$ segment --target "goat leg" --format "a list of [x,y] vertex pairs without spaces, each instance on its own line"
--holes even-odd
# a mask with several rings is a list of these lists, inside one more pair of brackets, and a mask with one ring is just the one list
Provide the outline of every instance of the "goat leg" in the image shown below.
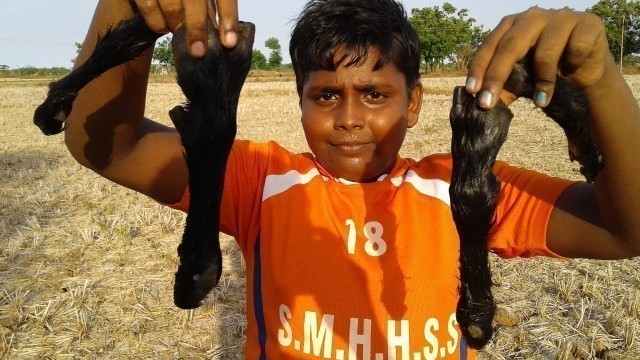
[[148,29],[141,16],[137,15],[129,20],[122,21],[106,32],[104,36],[99,38],[94,51],[87,61],[63,78],[50,84],[47,98],[35,111],[33,121],[45,135],[55,135],[65,130],[65,122],[72,109],[73,103],[79,91],[88,83],[110,69],[138,57],[142,52],[151,47],[160,36]]
[[[465,93],[462,88],[455,88],[451,112],[453,169],[450,189],[452,213],[460,239],[460,297],[456,313],[463,335],[471,347],[482,348],[492,335],[491,323],[495,309],[491,292],[491,276],[489,271],[487,253],[487,242],[493,219],[500,183],[492,172],[496,156],[506,137],[512,114],[501,101],[494,109],[487,111],[480,110],[472,96]],[[543,112],[563,128],[568,140],[570,159],[581,163],[581,172],[590,183],[604,166],[604,160],[589,132],[587,101],[585,95],[563,78],[558,75],[552,99]],[[516,64],[504,88],[517,96],[533,99],[534,94],[534,82],[531,55]]]
[[473,96],[466,93],[463,87],[455,87],[450,117],[452,132],[452,150],[453,166],[450,190],[452,215],[460,238],[460,279],[459,298],[456,314],[462,332],[469,345],[474,348],[482,348],[491,337],[493,332],[492,323],[496,308],[491,291],[492,283],[488,260],[488,248],[487,241],[493,220],[500,183],[492,171],[498,151],[506,139],[509,126],[513,115],[501,101],[490,111],[481,110]]
[[[169,113],[182,138],[186,159],[190,174],[191,203],[182,243],[178,250],[182,262],[176,275],[175,298],[176,305],[183,308],[193,308],[199,306],[200,302],[215,285],[221,274],[221,252],[219,246],[219,211],[226,161],[236,132],[235,121],[239,93],[250,66],[254,29],[252,24],[242,23],[238,46],[232,50],[223,49],[218,42],[218,35],[209,31],[209,53],[204,60],[192,59],[186,52],[186,37],[182,28],[174,36],[174,48],[179,74],[179,83],[189,101],[182,107],[177,107]],[[99,38],[93,53],[85,63],[60,80],[50,84],[47,98],[34,112],[34,122],[46,136],[64,131],[66,121],[79,90],[91,81],[110,69],[133,59],[152,46],[160,35],[149,30],[141,17],[137,14],[133,19],[122,21]]]
[[196,308],[218,282],[222,272],[222,259],[219,240],[220,205],[223,189],[226,163],[236,134],[236,112],[241,89],[250,67],[254,34],[254,24],[241,22],[238,44],[234,49],[223,49],[216,30],[209,24],[207,55],[202,59],[193,59],[186,51],[186,32],[180,27],[174,34],[172,43],[179,84],[187,98],[187,103],[172,110],[170,116],[181,137],[189,173],[190,203],[182,241],[178,248],[180,264],[176,273],[174,292],[174,301],[177,306],[184,309]]
[[[565,79],[557,76],[554,93],[547,107],[542,109],[545,114],[561,126],[564,131],[568,141],[569,153],[570,160],[577,160],[581,166],[580,171],[588,182],[593,182],[605,163],[601,153],[592,138],[589,130],[587,101],[584,94]],[[534,98],[534,73],[532,65],[531,54],[515,65],[515,67],[503,88],[519,97]]]

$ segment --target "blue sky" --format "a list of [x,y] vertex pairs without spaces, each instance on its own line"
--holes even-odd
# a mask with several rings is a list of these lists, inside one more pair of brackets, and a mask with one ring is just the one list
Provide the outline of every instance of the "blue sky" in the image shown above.
[[[12,68],[25,66],[46,67],[71,67],[70,59],[75,58],[75,48],[74,43],[83,41],[93,13],[98,0],[0,0],[0,65],[8,65]],[[301,0],[252,0],[246,1],[238,0],[241,19],[255,23],[257,30],[255,48],[261,50],[265,55],[269,53],[264,46],[264,41],[270,37],[277,37],[282,45],[285,62],[289,62],[288,45],[291,23],[306,2]],[[458,9],[467,8],[470,15],[487,28],[494,28],[503,16],[522,11],[534,5],[546,8],[551,7],[558,8],[569,6],[577,10],[583,10],[594,5],[598,0],[543,0],[534,2],[510,0],[489,1],[465,0],[448,0]],[[401,0],[408,12],[413,8],[439,6],[445,1],[419,0]]]

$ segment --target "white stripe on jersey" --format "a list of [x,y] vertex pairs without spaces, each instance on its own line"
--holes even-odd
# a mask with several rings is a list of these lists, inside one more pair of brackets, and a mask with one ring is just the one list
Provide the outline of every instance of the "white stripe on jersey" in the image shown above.
[[[410,183],[419,192],[424,195],[437,198],[450,206],[449,189],[449,183],[439,179],[423,179],[414,170],[410,170],[402,177],[396,177],[389,180],[394,186],[398,187],[404,183]],[[308,183],[317,176],[320,176],[318,169],[314,168],[305,174],[302,174],[295,170],[292,170],[284,174],[278,175],[268,175],[265,180],[262,201],[264,201],[271,197],[287,191],[292,187],[299,184],[303,185]],[[387,175],[383,175],[377,181],[383,181]],[[346,182],[342,182],[347,185],[358,183]],[[325,181],[328,179],[322,177]]]
[[[413,185],[421,194],[437,198],[450,206],[449,185],[450,184],[440,179],[422,179],[414,170],[409,170],[405,176],[404,181]],[[392,183],[396,184],[393,180],[392,178]]]
[[288,171],[287,173],[280,175],[270,175],[266,176],[262,199],[263,202],[269,198],[284,192],[288,190],[292,187],[299,184],[306,184],[312,180],[315,177],[320,175],[318,169],[314,168],[305,174],[301,174],[295,170]]

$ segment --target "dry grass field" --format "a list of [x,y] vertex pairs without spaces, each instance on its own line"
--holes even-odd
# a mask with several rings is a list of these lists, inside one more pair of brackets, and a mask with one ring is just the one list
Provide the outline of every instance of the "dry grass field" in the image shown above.
[[[0,359],[167,359],[190,358],[230,359],[241,358],[245,327],[244,263],[232,238],[223,237],[225,269],[219,286],[200,309],[183,312],[172,305],[172,283],[177,264],[176,247],[181,237],[184,215],[126,189],[107,182],[76,163],[66,151],[62,136],[44,137],[31,122],[33,110],[43,99],[45,81],[0,81]],[[483,359],[640,359],[640,263],[638,259],[611,262],[579,260],[567,261],[542,258],[502,260],[493,257],[492,262],[499,313],[494,341],[480,354]],[[250,82],[245,85],[239,107],[239,137],[262,141],[273,139],[293,151],[307,151],[300,125],[297,98],[293,82]],[[565,141],[559,128],[525,101],[513,105],[516,119],[500,158],[513,164],[564,177],[580,179],[577,166],[568,161]],[[448,119],[451,89],[464,79],[426,79],[427,93],[420,123],[410,131],[401,155],[412,157],[448,151],[450,138]],[[182,100],[178,87],[171,82],[152,82],[149,89],[147,111],[148,116],[168,124],[167,111]],[[640,92],[640,77],[627,77],[633,89]]]

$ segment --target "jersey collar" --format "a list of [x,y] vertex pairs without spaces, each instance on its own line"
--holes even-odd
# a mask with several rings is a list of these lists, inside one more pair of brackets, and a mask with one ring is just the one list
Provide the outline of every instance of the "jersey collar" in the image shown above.
[[[391,181],[396,178],[401,177],[405,174],[409,166],[408,160],[397,155],[394,165],[389,173],[381,174],[375,182],[381,182],[386,180]],[[325,181],[332,181],[347,185],[362,184],[367,184],[350,181],[342,178],[337,178],[332,175],[318,162],[316,157],[314,155],[313,159],[315,166],[318,170],[322,176]]]

